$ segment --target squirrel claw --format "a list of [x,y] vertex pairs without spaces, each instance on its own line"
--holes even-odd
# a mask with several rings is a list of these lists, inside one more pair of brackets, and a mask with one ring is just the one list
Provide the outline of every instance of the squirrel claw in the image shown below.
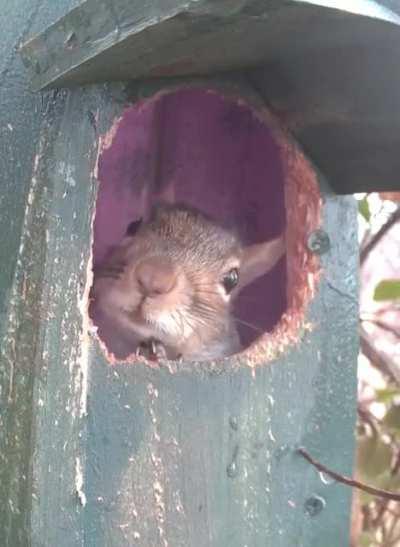
[[141,342],[138,346],[136,351],[136,355],[143,357],[151,361],[155,361],[167,359],[167,355],[166,350],[163,344],[159,341],[155,339],[150,339]]

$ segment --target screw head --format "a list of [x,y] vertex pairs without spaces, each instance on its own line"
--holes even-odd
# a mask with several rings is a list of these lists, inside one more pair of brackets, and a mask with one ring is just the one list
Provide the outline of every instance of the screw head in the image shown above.
[[236,416],[231,416],[229,419],[229,424],[232,430],[236,431],[238,430],[238,420]]
[[227,466],[226,471],[229,478],[235,478],[238,474],[238,467],[236,461],[233,461]]
[[318,515],[324,508],[326,506],[326,502],[325,499],[319,496],[315,495],[313,495],[306,500],[304,506],[305,511],[310,517],[314,517]]
[[317,229],[309,234],[307,242],[307,246],[309,250],[315,254],[321,255],[329,251],[330,247],[330,239],[328,235],[325,231],[321,229]]

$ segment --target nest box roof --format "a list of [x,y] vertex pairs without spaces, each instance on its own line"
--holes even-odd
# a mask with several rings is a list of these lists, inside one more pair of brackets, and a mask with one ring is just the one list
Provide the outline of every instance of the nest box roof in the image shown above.
[[122,0],[88,0],[22,47],[22,59],[32,73],[33,88],[38,89],[110,81],[206,74],[227,71],[243,71],[271,108],[283,121],[339,193],[398,189],[400,185],[400,74],[399,66],[400,38],[400,16],[388,8],[392,2],[375,2],[371,0],[190,0],[158,0],[148,1]]

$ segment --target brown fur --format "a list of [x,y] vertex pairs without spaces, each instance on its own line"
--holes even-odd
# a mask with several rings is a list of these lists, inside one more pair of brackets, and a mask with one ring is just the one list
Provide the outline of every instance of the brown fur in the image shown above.
[[[244,248],[234,234],[220,226],[201,212],[183,205],[158,205],[148,223],[142,223],[135,235],[125,238],[95,274],[94,295],[98,316],[103,318],[123,342],[110,349],[117,353],[132,353],[137,345],[144,340],[154,338],[164,344],[168,358],[183,357],[193,359],[207,359],[221,357],[237,352],[240,348],[239,339],[231,311],[231,302],[239,288],[233,290],[229,297],[225,294],[222,283],[224,275],[233,268],[246,269],[246,263],[252,264],[248,272],[244,272],[247,284],[272,267],[283,253],[284,247],[282,238],[270,243],[266,253],[264,248],[260,253],[260,245]],[[165,290],[153,292],[161,284]],[[147,276],[141,281],[144,268]],[[166,281],[163,275],[171,277]]]

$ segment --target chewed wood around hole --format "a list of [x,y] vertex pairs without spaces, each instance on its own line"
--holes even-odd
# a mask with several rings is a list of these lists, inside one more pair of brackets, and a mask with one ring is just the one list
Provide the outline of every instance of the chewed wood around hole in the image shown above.
[[[267,111],[251,105],[239,97],[215,89],[186,87],[161,93],[128,107],[101,140],[97,171],[99,184],[94,226],[93,252],[94,288],[91,294],[90,317],[109,363],[137,360],[137,347],[143,340],[117,335],[119,328],[99,310],[99,275],[117,278],[126,268],[126,252],[122,260],[109,260],[122,241],[132,241],[146,235],[146,227],[154,215],[154,207],[161,202],[161,211],[182,204],[211,218],[221,232],[212,244],[214,235],[201,229],[202,237],[188,235],[192,230],[178,222],[185,242],[193,246],[208,238],[216,254],[224,255],[229,234],[233,234],[245,249],[273,240],[285,233],[285,253],[271,269],[237,292],[230,311],[241,343],[237,347],[245,362],[252,365],[272,359],[297,339],[299,330],[304,325],[306,308],[314,293],[319,273],[318,258],[308,251],[306,244],[308,233],[319,227],[321,202],[317,179],[312,167],[294,144],[287,138]],[[172,285],[195,294],[196,290],[184,283],[176,272],[183,271],[187,279],[198,278],[212,292],[222,292],[225,276],[237,268],[230,259],[221,268],[219,284],[214,260],[207,273],[207,245],[195,255],[181,255],[173,250],[167,261],[160,259],[160,246],[152,240],[147,246],[146,256],[153,254],[158,262],[152,267],[159,284],[166,285],[165,276],[158,275],[161,270],[175,276]],[[203,303],[201,320],[189,319],[186,324],[201,337],[202,324],[207,326],[211,314],[218,314],[219,307]],[[130,309],[131,296],[120,294],[121,306],[128,311],[128,322],[136,313]],[[221,357],[212,352],[193,353],[193,360]],[[140,281],[136,264],[134,270],[135,284]],[[180,356],[168,350],[167,357],[171,359]],[[163,322],[169,322],[170,318],[164,309]],[[160,212],[167,233],[170,227]],[[145,243],[132,253],[137,257]],[[249,262],[243,260],[243,272]],[[153,257],[146,261],[147,270]],[[171,266],[172,255],[177,263]],[[117,249],[116,256],[122,256]]]

